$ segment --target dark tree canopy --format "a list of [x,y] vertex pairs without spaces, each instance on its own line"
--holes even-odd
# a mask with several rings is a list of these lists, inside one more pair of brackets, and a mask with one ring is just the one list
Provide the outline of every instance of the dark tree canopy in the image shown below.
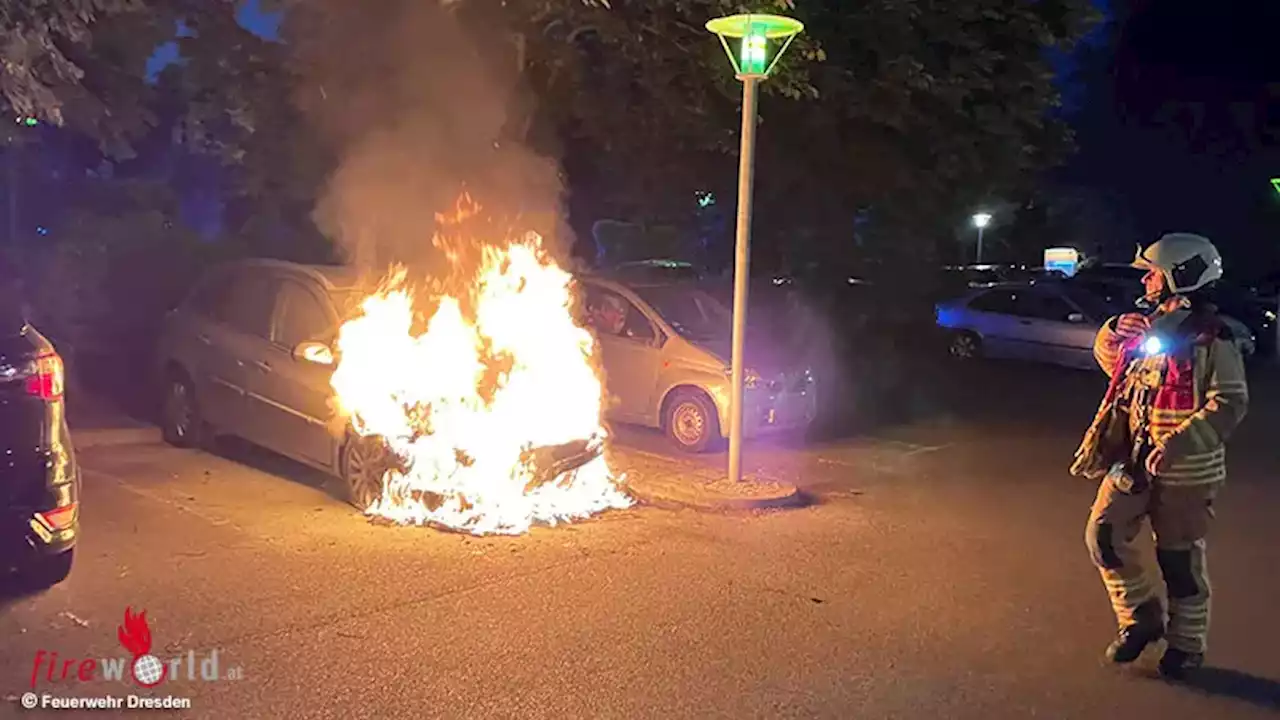
[[[956,213],[987,198],[1015,193],[1071,150],[1071,135],[1061,117],[1051,57],[1073,46],[1094,18],[1089,0],[973,0],[882,0],[851,4],[834,0],[768,0],[752,9],[798,16],[808,27],[763,89],[756,194],[762,232],[808,229],[816,239],[850,236],[854,212],[865,211],[890,245],[917,245],[953,225]],[[170,122],[173,136],[190,150],[216,156],[229,169],[236,228],[264,222],[304,225],[336,158],[295,102],[309,68],[298,64],[305,18],[326,3],[277,2],[285,11],[284,42],[257,39],[235,22],[235,2],[206,0],[0,0],[5,42],[0,47],[0,93],[16,115],[32,115],[85,132],[115,149],[125,148],[144,130]],[[712,190],[724,205],[733,203],[740,89],[717,42],[703,27],[708,18],[739,11],[739,4],[720,0],[439,0],[470,32],[482,60],[512,81],[506,137],[562,162],[570,188],[593,216],[691,225],[695,191]],[[144,83],[145,60],[159,43],[171,39],[179,19],[190,32],[178,42],[184,61],[167,69],[154,86]]]

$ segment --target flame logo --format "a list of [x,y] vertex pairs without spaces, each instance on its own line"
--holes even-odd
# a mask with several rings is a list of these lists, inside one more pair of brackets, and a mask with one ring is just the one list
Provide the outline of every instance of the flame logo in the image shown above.
[[161,661],[149,652],[152,646],[151,632],[147,622],[145,610],[135,614],[129,606],[125,611],[124,624],[118,627],[117,635],[121,644],[134,658],[131,671],[136,683],[144,687],[153,687],[162,682],[166,674],[167,669]]

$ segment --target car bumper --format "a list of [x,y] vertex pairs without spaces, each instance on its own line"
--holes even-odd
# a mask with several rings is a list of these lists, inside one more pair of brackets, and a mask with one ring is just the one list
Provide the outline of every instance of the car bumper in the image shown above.
[[44,557],[56,555],[73,549],[79,537],[79,521],[72,522],[68,527],[52,529],[41,523],[34,511],[24,515],[9,510],[0,520],[3,526],[0,530],[0,562],[12,566],[20,566]]
[[[66,552],[74,548],[80,535],[78,481],[55,488],[52,493],[58,501],[43,504],[38,508],[11,507],[0,511],[0,565],[18,567],[42,558]],[[60,504],[71,509],[57,514]],[[49,520],[60,515],[56,520]]]
[[776,393],[756,392],[747,392],[744,404],[744,436],[748,438],[765,436],[779,432],[807,429],[817,415],[816,394],[811,387],[806,390]]

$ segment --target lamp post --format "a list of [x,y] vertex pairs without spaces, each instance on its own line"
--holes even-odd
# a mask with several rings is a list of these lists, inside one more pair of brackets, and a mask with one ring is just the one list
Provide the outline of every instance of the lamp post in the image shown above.
[[971,219],[978,232],[977,239],[977,244],[976,263],[980,265],[983,259],[983,248],[984,230],[992,218],[991,213],[982,212],[974,214]]
[[[757,122],[756,100],[759,82],[767,78],[796,36],[803,31],[803,24],[793,19],[774,15],[742,14],[713,19],[705,27],[718,37],[743,87],[742,119],[735,249],[730,411],[728,476],[730,482],[740,482],[743,433],[744,356],[749,270],[751,205],[754,174],[755,129]],[[736,55],[730,44],[731,39],[739,46]],[[770,41],[777,49],[770,58]]]

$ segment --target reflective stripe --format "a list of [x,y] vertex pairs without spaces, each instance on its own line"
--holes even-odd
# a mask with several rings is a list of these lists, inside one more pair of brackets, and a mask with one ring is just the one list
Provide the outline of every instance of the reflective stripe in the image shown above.
[[1190,550],[1190,570],[1201,592],[1194,596],[1185,598],[1170,599],[1167,637],[1169,646],[1191,653],[1203,653],[1207,648],[1207,638],[1210,626],[1212,590],[1207,565],[1206,542],[1201,538],[1195,542]]

